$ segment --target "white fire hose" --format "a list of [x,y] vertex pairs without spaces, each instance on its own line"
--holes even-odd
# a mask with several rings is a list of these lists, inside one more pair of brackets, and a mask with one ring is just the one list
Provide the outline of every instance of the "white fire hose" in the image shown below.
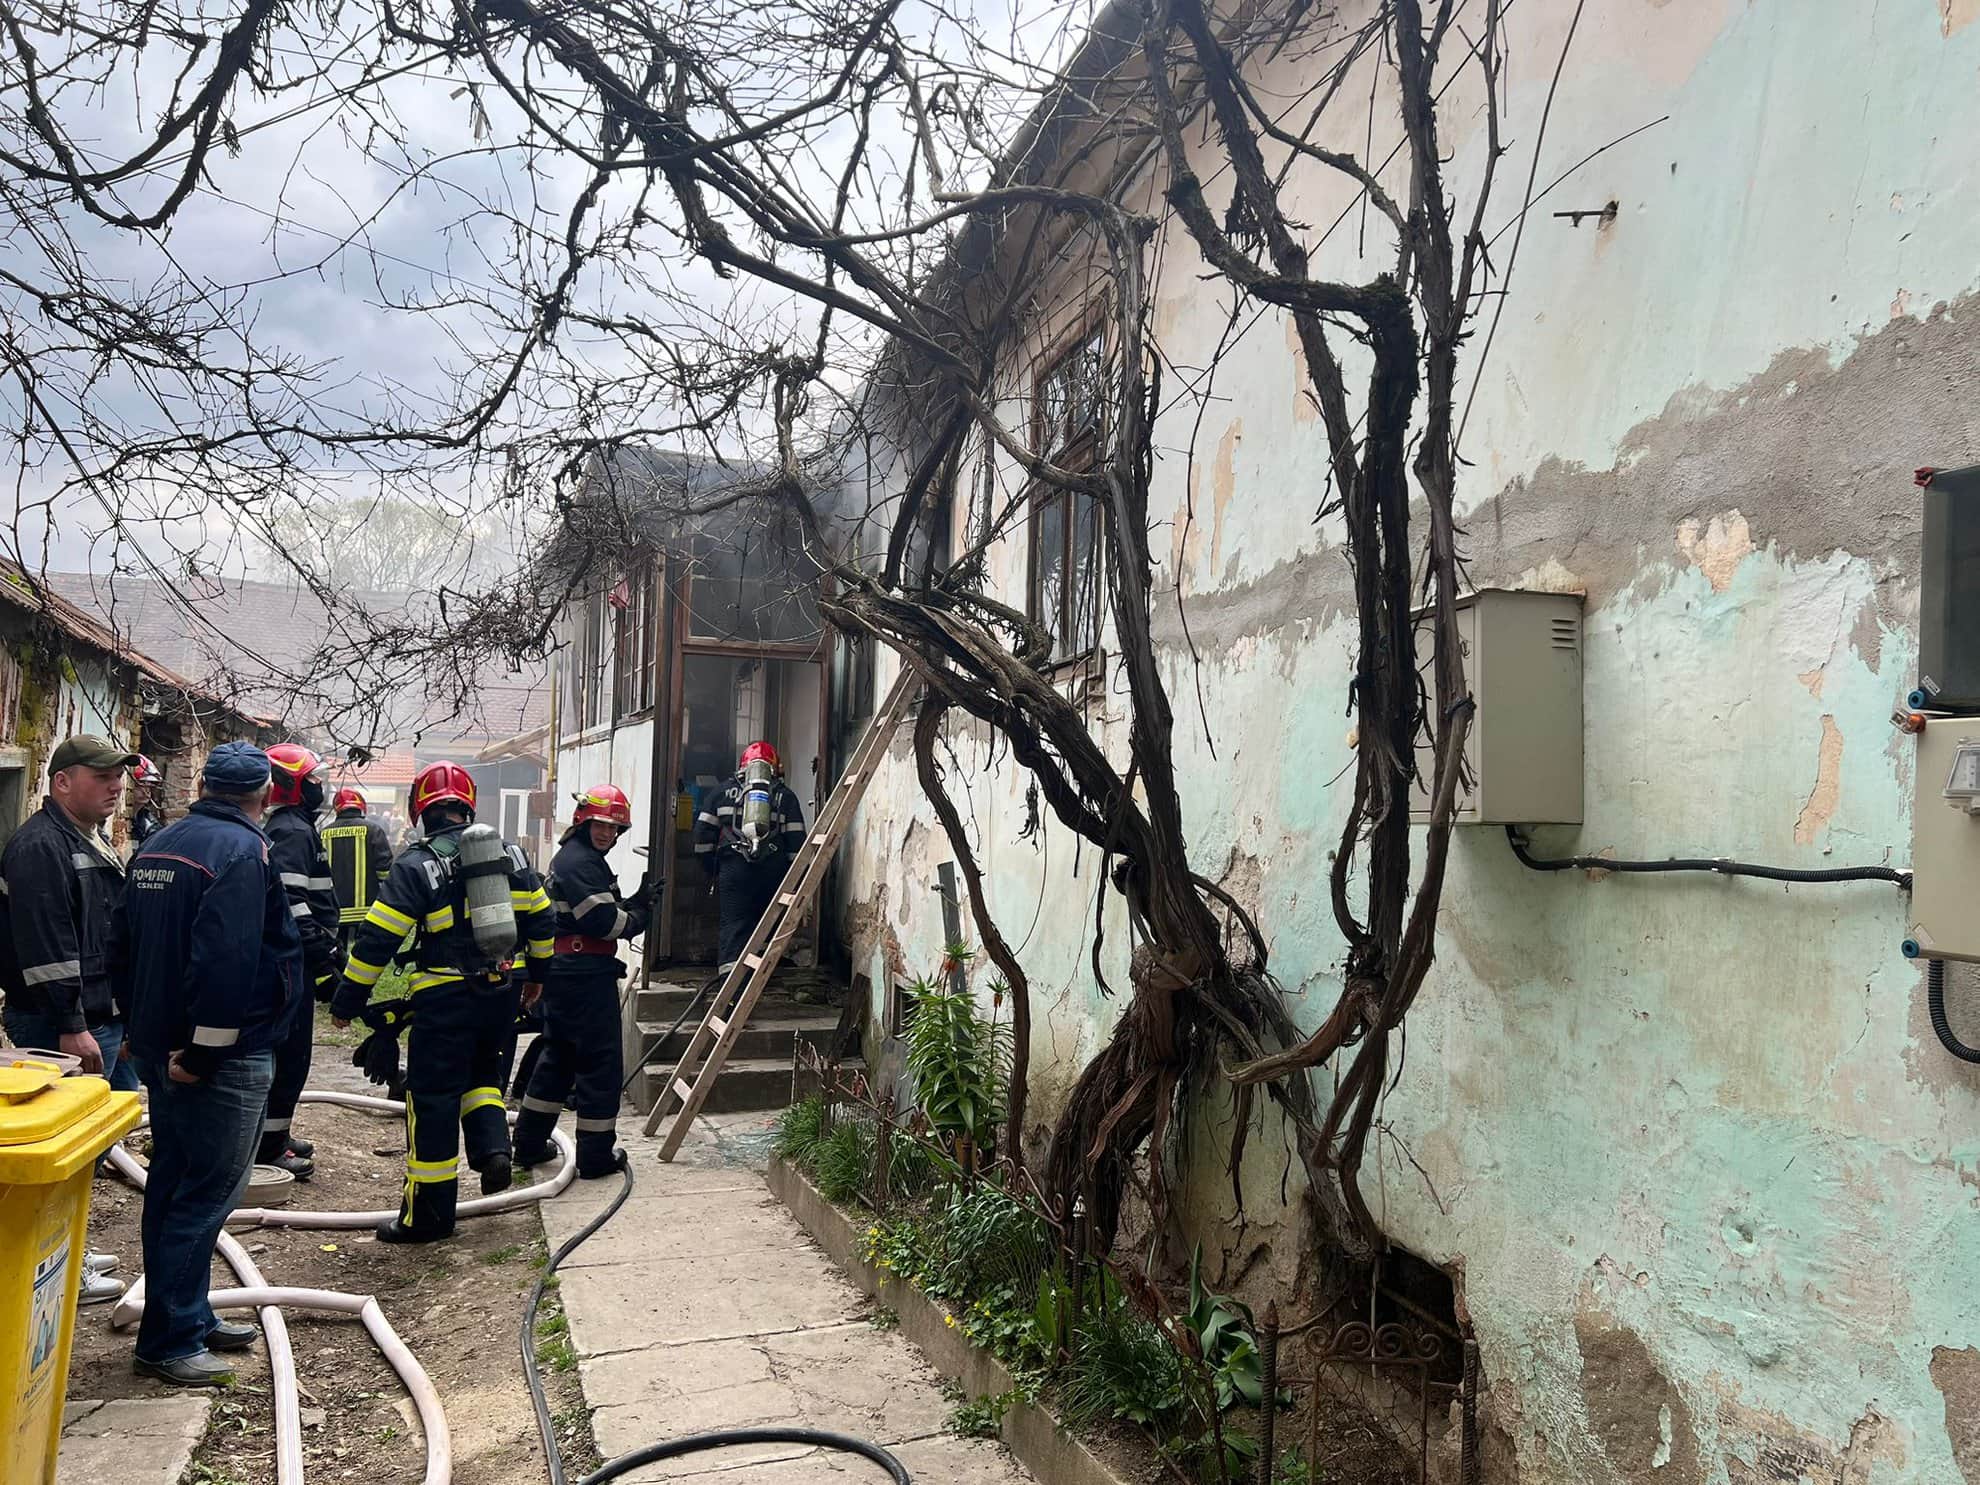
[[[208,1299],[215,1310],[255,1308],[261,1320],[273,1385],[278,1485],[305,1485],[299,1389],[292,1346],[281,1306],[357,1316],[412,1398],[427,1446],[423,1485],[452,1485],[451,1437],[442,1405],[429,1377],[386,1318],[374,1296],[270,1285],[233,1234],[222,1232],[215,1248],[240,1280],[241,1288],[213,1291]],[[552,1129],[559,1164],[546,1180],[458,1203],[457,1219],[513,1210],[562,1193],[576,1177],[575,1151],[570,1137],[560,1129]],[[280,1227],[303,1230],[346,1230],[375,1227],[398,1217],[399,1208],[370,1212],[317,1212],[280,1208],[237,1209],[228,1219],[229,1227]],[[312,1089],[301,1094],[301,1102],[330,1104],[388,1116],[401,1115],[403,1106],[388,1099]],[[111,1311],[112,1328],[123,1329],[138,1321],[144,1305],[144,1279],[141,1273]],[[111,1147],[108,1159],[125,1178],[142,1191],[147,1179],[147,1169],[120,1144]]]

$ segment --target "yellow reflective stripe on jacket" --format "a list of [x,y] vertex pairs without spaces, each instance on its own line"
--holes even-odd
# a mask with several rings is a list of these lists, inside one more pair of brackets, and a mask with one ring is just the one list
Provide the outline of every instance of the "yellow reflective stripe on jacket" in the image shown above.
[[415,929],[415,919],[381,901],[373,901],[364,920],[401,938]]
[[345,977],[357,984],[368,987],[374,985],[383,973],[384,965],[373,965],[361,960],[354,955],[349,955],[346,960],[344,971]]
[[532,939],[527,942],[526,957],[533,958],[547,958],[554,957],[555,951],[555,944],[554,939]]
[[465,978],[459,971],[444,969],[418,970],[412,977],[410,989],[415,992],[442,984],[460,982]]
[[449,903],[425,915],[424,924],[426,931],[436,933],[443,932],[453,927],[457,921],[453,904]]
[[461,1097],[461,1112],[463,1116],[480,1108],[489,1106],[502,1107],[504,1102],[500,1091],[492,1087],[481,1087],[470,1090]]
[[513,909],[518,913],[535,912],[547,912],[551,910],[551,904],[545,891],[540,887],[524,890],[512,889],[510,894]]

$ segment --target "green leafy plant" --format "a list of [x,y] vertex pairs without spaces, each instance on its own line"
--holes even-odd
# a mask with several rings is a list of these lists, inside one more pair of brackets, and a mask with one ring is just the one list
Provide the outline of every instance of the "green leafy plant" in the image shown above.
[[1159,1328],[1122,1303],[1095,1307],[1079,1324],[1077,1351],[1060,1394],[1062,1417],[1075,1429],[1120,1419],[1160,1430],[1171,1426],[1184,1407],[1187,1394],[1184,1359]]
[[787,1107],[779,1114],[773,1153],[795,1165],[810,1169],[816,1149],[826,1134],[824,1102],[820,1095],[814,1094]]
[[[1216,1485],[1231,1481],[1241,1485],[1254,1477],[1260,1450],[1259,1442],[1249,1434],[1227,1427],[1220,1430],[1204,1429],[1199,1435],[1174,1437],[1166,1446],[1166,1452],[1191,1467],[1199,1478]],[[1222,1451],[1221,1470],[1217,1459],[1220,1435]]]
[[1003,1417],[1015,1397],[1015,1393],[1008,1393],[959,1402],[951,1410],[944,1424],[949,1432],[968,1438],[993,1438],[998,1435]]
[[937,1298],[968,1301],[1001,1286],[1008,1286],[1028,1309],[1033,1286],[1054,1261],[1055,1252],[1050,1233],[1042,1219],[991,1182],[981,1182],[972,1190],[953,1188],[931,1213],[934,1252],[927,1267],[924,1287]]
[[829,1202],[844,1203],[858,1198],[868,1187],[874,1160],[874,1142],[871,1128],[851,1120],[843,1120],[834,1124],[824,1138],[815,1145],[812,1165],[820,1192]]
[[1011,1047],[1009,1026],[978,1014],[973,994],[967,989],[953,990],[924,978],[906,989],[912,1011],[904,1031],[906,1067],[913,1076],[917,1103],[936,1133],[949,1141],[967,1139],[982,1150],[994,1150],[996,1129],[1003,1117]]
[[1253,1317],[1248,1307],[1236,1300],[1209,1290],[1203,1283],[1201,1273],[1201,1245],[1191,1254],[1189,1307],[1181,1319],[1195,1337],[1199,1351],[1211,1373],[1217,1409],[1221,1412],[1240,1400],[1255,1405],[1263,1399],[1263,1360],[1256,1343]]

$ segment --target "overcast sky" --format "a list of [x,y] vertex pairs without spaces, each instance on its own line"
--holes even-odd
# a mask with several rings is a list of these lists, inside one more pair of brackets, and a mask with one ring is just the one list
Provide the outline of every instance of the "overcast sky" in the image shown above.
[[[484,202],[556,234],[582,177],[574,160],[528,163],[511,144],[520,116],[478,73],[434,62],[348,98],[338,94],[364,77],[355,55],[297,91],[238,101],[231,119],[241,136],[238,155],[214,152],[203,184],[165,230],[136,233],[102,225],[73,210],[65,215],[93,273],[108,285],[141,287],[175,279],[197,285],[212,301],[241,305],[235,316],[255,354],[300,356],[315,364],[314,414],[329,424],[388,404],[445,397],[451,380],[480,366],[495,344],[478,308],[432,308],[461,297],[500,295],[497,267],[510,248],[510,228],[478,213]],[[0,447],[0,474],[20,491],[16,547],[29,566],[104,571],[131,561],[131,543],[167,566],[191,553],[208,569],[273,576],[264,558],[222,515],[154,489],[118,491],[116,500],[150,518],[114,532],[99,498],[69,499],[47,516],[36,503],[69,469],[22,469],[18,443]],[[715,323],[731,318],[766,336],[809,323],[810,310],[746,280],[724,282],[702,263],[674,261],[668,268],[673,288]],[[1085,28],[1089,6],[986,0],[972,22],[990,45],[1052,58]],[[114,158],[155,116],[164,94],[160,76],[120,77],[71,128],[94,140],[98,159]],[[494,481],[455,470],[440,478],[433,503],[482,509],[495,503]],[[478,539],[498,564],[512,558],[516,510],[505,504],[500,519],[480,523]],[[316,495],[369,488],[365,473],[304,453],[325,482]],[[593,284],[598,304],[680,320],[683,310],[639,302],[624,286]],[[0,267],[32,277],[36,250],[21,232],[0,231]],[[957,46],[958,31],[913,8],[902,15],[945,49]],[[162,173],[118,189],[133,208],[167,188]],[[307,73],[317,60],[278,41],[273,61]],[[397,121],[404,148],[380,142],[380,118]],[[0,411],[19,421],[17,388],[0,389]],[[128,397],[123,409],[140,422],[163,414]],[[0,91],[14,78],[0,69]]]

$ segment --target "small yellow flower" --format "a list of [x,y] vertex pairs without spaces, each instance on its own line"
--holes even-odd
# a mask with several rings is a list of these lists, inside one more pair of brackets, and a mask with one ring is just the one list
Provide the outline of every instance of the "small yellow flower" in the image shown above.
[[945,1313],[944,1319],[947,1326],[952,1329],[957,1327],[958,1323],[954,1315]]

